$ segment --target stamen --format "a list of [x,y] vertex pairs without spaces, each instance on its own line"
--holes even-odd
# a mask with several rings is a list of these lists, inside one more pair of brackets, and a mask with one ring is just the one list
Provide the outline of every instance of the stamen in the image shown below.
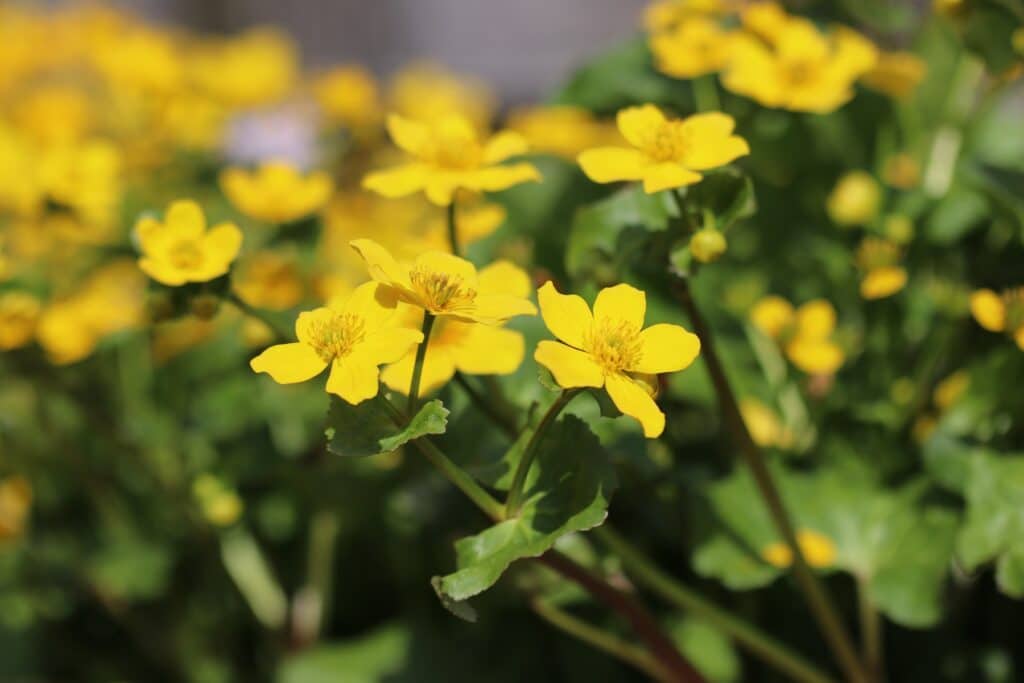
[[598,363],[607,375],[635,367],[642,359],[642,346],[639,327],[627,321],[615,320],[602,320],[596,322],[584,335],[584,348]]
[[436,313],[452,312],[472,306],[477,294],[476,290],[466,286],[464,281],[460,276],[427,270],[421,267],[415,267],[410,274],[410,279],[414,290],[424,298],[429,309]]
[[365,337],[365,319],[361,316],[350,313],[340,313],[329,319],[313,321],[309,333],[310,344],[324,361],[329,363],[335,359],[347,356],[356,344],[362,342]]

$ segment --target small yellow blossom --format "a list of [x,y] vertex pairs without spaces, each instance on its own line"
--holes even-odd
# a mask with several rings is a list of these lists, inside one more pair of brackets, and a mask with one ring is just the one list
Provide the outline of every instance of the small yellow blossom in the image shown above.
[[910,52],[882,52],[872,70],[863,75],[862,82],[867,86],[893,98],[900,99],[905,98],[911,95],[926,75],[927,65],[920,57]]
[[189,67],[190,76],[202,92],[231,107],[255,107],[279,101],[292,89],[298,72],[298,57],[296,47],[287,36],[272,28],[253,28],[239,35],[201,44],[192,52]]
[[438,64],[429,62],[417,62],[406,67],[395,76],[389,89],[388,102],[390,110],[407,119],[429,124],[454,116],[468,120],[477,131],[487,130],[497,108],[495,95],[483,81],[467,75],[457,74]]
[[381,119],[381,108],[379,88],[371,73],[363,67],[355,65],[345,65],[336,67],[320,75],[313,83],[313,92],[324,116],[330,123],[343,126],[359,133],[378,124]]
[[888,239],[897,244],[904,245],[908,244],[913,240],[915,232],[914,224],[911,218],[903,214],[893,214],[886,217],[883,225],[884,233]]
[[534,359],[550,371],[558,385],[564,388],[605,388],[618,409],[640,422],[646,437],[655,439],[664,429],[665,417],[653,399],[649,380],[646,376],[683,370],[695,360],[700,350],[699,338],[678,325],[658,324],[643,329],[646,310],[646,294],[624,283],[600,290],[592,310],[580,296],[560,294],[549,281],[538,291],[542,317],[546,325],[559,341],[540,341],[535,352]]
[[740,411],[752,439],[761,447],[787,449],[792,447],[795,440],[792,430],[785,426],[779,416],[769,407],[757,399],[745,398],[739,402]]
[[885,183],[895,188],[906,190],[916,187],[920,181],[921,166],[914,157],[906,153],[898,153],[887,159],[883,168],[882,176]]
[[681,23],[699,17],[722,15],[735,9],[736,3],[732,0],[657,0],[646,7],[643,19],[644,27],[650,32],[655,33],[672,29]]
[[899,264],[901,259],[899,247],[894,243],[874,237],[867,237],[861,243],[858,249],[856,259],[859,268],[865,273],[860,286],[860,292],[863,299],[874,300],[889,297],[902,290],[906,285],[908,277],[906,270]]
[[326,172],[314,171],[304,175],[290,163],[282,161],[270,161],[261,164],[259,168],[251,172],[241,168],[229,168],[222,172],[220,179],[221,186],[226,196],[239,211],[251,218],[269,223],[284,224],[304,218],[321,210],[329,199],[333,190],[333,182]]
[[[456,372],[473,375],[506,375],[512,373],[521,365],[525,351],[524,337],[520,332],[496,326],[469,323],[451,318],[440,318],[433,324],[422,370],[421,393],[428,393],[446,384]],[[479,291],[484,294],[507,295],[524,299],[529,296],[531,287],[528,275],[518,267],[506,261],[498,261],[479,271]],[[416,353],[412,351],[402,359],[384,370],[381,378],[392,390],[407,393],[411,385]],[[407,326],[415,330],[422,327],[423,309],[404,305],[404,318]]]
[[[821,569],[831,567],[835,563],[837,552],[834,542],[827,536],[816,531],[808,529],[802,529],[797,532],[797,543],[809,567]],[[765,547],[761,552],[762,558],[770,564],[780,569],[789,567],[793,561],[792,552],[787,544],[780,542],[775,542]]]
[[10,476],[0,480],[0,543],[10,541],[19,537],[23,534],[28,518],[33,496],[31,484],[23,476]]
[[948,376],[938,383],[933,392],[933,403],[940,412],[944,412],[954,405],[967,390],[970,384],[970,376],[968,372],[964,370],[958,370]]
[[977,322],[985,329],[994,332],[1004,333],[1013,338],[1017,345],[1024,351],[1024,286],[1005,290],[1000,294],[988,289],[977,290],[970,297],[970,309]]
[[39,156],[36,172],[39,184],[48,203],[39,208],[40,212],[49,210],[49,217],[66,227],[62,236],[79,242],[104,243],[116,237],[117,220],[122,198],[122,157],[119,149],[111,143],[100,140],[87,140],[75,145],[52,146]]
[[351,242],[351,246],[362,256],[372,279],[386,286],[400,301],[422,309],[435,316],[451,317],[458,320],[496,325],[516,316],[537,314],[536,307],[524,297],[482,291],[476,267],[468,261],[448,253],[433,251],[422,254],[409,267],[399,264],[388,251],[372,240],[361,239]]
[[796,309],[788,301],[777,296],[768,296],[757,303],[751,311],[750,316],[752,323],[765,334],[781,344],[790,360],[800,369],[810,374],[832,374],[841,366],[845,359],[842,349],[831,340],[836,324],[836,311],[826,300],[819,299],[808,302]]
[[235,288],[239,296],[249,305],[270,310],[287,310],[298,304],[303,298],[305,287],[294,258],[276,251],[264,250],[253,254],[243,259],[235,270]]
[[843,226],[864,225],[871,222],[877,216],[882,200],[882,188],[872,175],[863,170],[855,170],[847,173],[841,177],[827,198],[826,209],[831,219],[837,224]]
[[456,190],[499,191],[526,182],[540,180],[540,174],[532,164],[524,162],[502,165],[505,160],[527,152],[527,143],[520,135],[505,130],[483,141],[467,119],[457,116],[449,116],[428,124],[418,122],[392,114],[386,123],[393,143],[413,157],[413,161],[388,170],[371,173],[363,181],[363,187],[390,198],[401,197],[423,191],[431,202],[444,206],[452,203]]
[[866,38],[849,28],[839,27],[826,36],[808,19],[789,16],[774,3],[756,3],[747,7],[742,14],[743,24],[749,33],[737,35],[732,41],[730,62],[723,75],[722,83],[727,89],[755,100],[764,106],[817,113],[828,113],[845,104],[853,95],[855,81],[873,68],[877,59],[877,50]]
[[203,212],[199,205],[189,200],[180,200],[169,204],[163,223],[151,217],[143,217],[136,223],[135,230],[142,255],[138,263],[141,270],[158,282],[172,287],[192,282],[206,282],[226,274],[241,248],[242,232],[232,223],[221,223],[208,230]]
[[670,30],[654,34],[649,41],[657,70],[672,77],[683,79],[692,79],[706,74],[718,72],[727,65],[731,56],[732,36],[731,32],[721,27],[717,20],[701,16],[685,20]]
[[0,350],[7,351],[27,345],[33,338],[42,308],[40,300],[27,292],[15,291],[6,291],[0,294]]
[[526,140],[531,150],[552,154],[574,160],[578,154],[588,148],[603,144],[609,144],[621,140],[614,126],[598,119],[586,109],[565,105],[521,108],[513,111],[508,116],[508,128],[522,135]]
[[276,383],[285,384],[304,382],[318,375],[330,366],[326,390],[353,405],[377,396],[379,386],[379,366],[395,362],[407,354],[408,350],[423,340],[422,332],[395,325],[395,300],[388,288],[377,283],[365,283],[356,289],[346,302],[301,313],[295,325],[297,342],[272,346],[250,361],[250,366],[256,372],[267,372]]
[[632,147],[603,147],[584,151],[579,157],[579,162],[585,173],[595,182],[642,181],[648,194],[698,183],[703,177],[700,172],[725,165],[750,152],[745,139],[732,134],[735,122],[727,115],[717,112],[698,114],[683,120],[668,119],[656,106],[648,104],[621,110],[617,117],[619,130]]

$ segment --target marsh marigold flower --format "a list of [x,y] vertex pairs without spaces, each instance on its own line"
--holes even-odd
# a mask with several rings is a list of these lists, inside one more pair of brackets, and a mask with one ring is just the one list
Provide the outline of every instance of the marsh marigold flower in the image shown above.
[[518,315],[536,315],[536,307],[524,297],[482,290],[477,270],[471,262],[448,253],[432,251],[421,254],[409,268],[399,264],[388,251],[372,240],[360,239],[350,243],[365,261],[370,277],[388,288],[400,301],[422,309],[437,317],[449,317],[468,322],[477,322],[496,325]]
[[653,35],[649,40],[657,70],[672,77],[683,79],[690,79],[718,71],[726,66],[731,55],[732,33],[722,27],[715,18],[695,17],[681,22],[672,29]]
[[739,407],[743,420],[754,442],[761,447],[766,447],[785,449],[791,448],[796,440],[792,430],[788,428],[771,408],[755,398],[745,398],[740,400]]
[[592,310],[580,296],[560,294],[549,281],[538,292],[541,311],[545,324],[560,341],[540,341],[535,352],[535,360],[550,371],[558,385],[564,388],[604,388],[620,411],[641,423],[645,436],[655,438],[664,430],[665,418],[652,397],[645,376],[683,370],[693,362],[700,350],[699,338],[678,325],[658,324],[643,329],[646,307],[645,293],[624,283],[599,291]]
[[[447,317],[436,320],[432,328],[422,369],[421,391],[426,393],[441,387],[451,379],[456,371],[472,375],[506,375],[512,373],[521,365],[525,351],[524,337],[520,332],[497,326],[470,323]],[[530,295],[530,277],[521,269],[507,261],[498,261],[479,271],[478,286],[480,293],[506,295],[524,299]],[[412,351],[402,359],[387,367],[382,374],[383,381],[393,390],[405,393],[410,389],[416,352]],[[403,305],[405,324],[413,329],[422,329],[423,309]]]
[[1011,337],[1022,351],[1024,348],[1024,286],[1004,290],[1001,294],[989,289],[976,290],[970,297],[970,309],[976,321],[988,331],[1003,333]]
[[33,295],[26,292],[16,291],[0,292],[0,351],[7,351],[27,345],[33,338],[42,307],[40,300]]
[[431,202],[443,206],[452,203],[455,190],[498,191],[526,182],[540,180],[540,174],[532,164],[525,162],[502,165],[505,160],[527,152],[527,143],[521,136],[510,131],[500,132],[485,140],[481,140],[476,130],[467,119],[460,116],[448,116],[431,123],[421,123],[392,114],[387,121],[389,134],[396,145],[415,159],[411,162],[388,170],[371,173],[364,178],[363,187],[390,198],[400,197],[423,191]]
[[299,68],[299,59],[295,45],[286,35],[273,28],[252,28],[239,35],[217,40],[207,40],[194,50],[188,65],[191,78],[201,90],[228,106],[241,108],[261,106],[279,101],[293,87]]
[[234,271],[235,287],[239,296],[247,303],[255,307],[273,310],[285,310],[293,307],[302,300],[305,290],[305,286],[294,257],[271,250],[263,250],[246,257]]
[[258,169],[251,171],[240,168],[229,168],[221,173],[220,182],[225,195],[238,210],[251,218],[269,223],[284,224],[304,218],[321,210],[329,199],[333,190],[333,182],[326,172],[316,170],[304,175],[290,163],[282,161],[269,161],[260,165]]
[[885,298],[896,294],[906,286],[908,276],[906,270],[900,264],[901,257],[899,248],[896,244],[874,237],[867,237],[861,242],[856,255],[857,265],[864,273],[860,286],[861,297],[870,300]]
[[138,264],[142,271],[158,282],[172,287],[192,282],[206,282],[226,274],[241,248],[242,232],[232,223],[221,223],[208,230],[203,212],[199,205],[189,200],[178,200],[168,206],[163,223],[151,217],[143,217],[136,224],[135,231],[142,254]]
[[830,218],[840,226],[864,225],[874,220],[878,213],[882,200],[882,189],[877,181],[869,172],[856,170],[847,173],[841,177],[827,198],[826,210]]
[[531,150],[560,156],[574,160],[579,153],[588,148],[603,144],[610,144],[621,140],[614,126],[597,118],[589,111],[581,107],[559,105],[555,106],[539,106],[516,109],[509,114],[508,121],[509,129],[521,134],[527,141]]
[[926,74],[927,65],[920,57],[910,52],[882,52],[874,68],[862,76],[862,82],[869,87],[893,98],[899,99],[907,97],[916,89]]
[[646,193],[651,193],[698,183],[703,177],[700,172],[725,165],[750,152],[745,139],[732,134],[735,123],[730,116],[716,112],[698,114],[683,120],[668,119],[656,106],[648,104],[622,110],[618,113],[617,122],[620,131],[631,147],[603,147],[584,151],[579,157],[579,163],[588,177],[599,183],[642,180]]
[[345,65],[334,68],[318,76],[311,87],[322,112],[329,122],[342,125],[350,129],[360,132],[377,125],[380,121],[382,108],[378,86],[372,74],[363,67],[355,65]]
[[672,29],[680,23],[699,17],[722,15],[733,10],[736,4],[733,0],[654,0],[645,10],[643,18],[644,28],[653,33]]
[[768,296],[757,303],[751,311],[750,318],[755,327],[781,344],[791,362],[805,372],[812,374],[832,374],[841,366],[845,359],[842,349],[831,340],[836,324],[836,312],[830,303],[821,299],[810,301],[796,309],[786,300],[777,296]]
[[295,325],[297,342],[272,346],[251,361],[250,365],[254,372],[267,372],[278,384],[289,384],[307,381],[331,367],[325,390],[354,405],[377,396],[379,385],[379,366],[395,362],[407,354],[409,349],[424,340],[421,331],[395,325],[395,299],[387,288],[377,283],[365,283],[356,289],[346,302],[301,313]]
[[[816,531],[807,529],[802,529],[796,532],[797,543],[808,564],[812,567],[821,569],[830,567],[835,563],[837,551],[835,544],[829,537]],[[787,544],[780,542],[776,542],[765,547],[761,552],[762,558],[770,564],[780,569],[789,567],[793,561],[792,552]]]
[[388,92],[388,105],[393,112],[405,118],[425,123],[432,123],[454,115],[467,119],[475,129],[482,131],[487,128],[496,110],[496,97],[485,82],[475,77],[455,73],[442,65],[430,62],[416,62],[402,69],[393,79]]

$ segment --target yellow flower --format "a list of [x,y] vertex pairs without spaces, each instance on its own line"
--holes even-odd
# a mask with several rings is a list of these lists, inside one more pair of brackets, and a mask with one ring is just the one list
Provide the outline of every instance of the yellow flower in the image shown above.
[[251,218],[270,223],[283,224],[298,220],[317,212],[325,206],[333,190],[333,182],[327,172],[315,171],[303,176],[292,164],[282,161],[270,161],[262,163],[258,169],[251,172],[241,168],[229,168],[223,171],[220,177],[221,187],[227,197],[238,210]]
[[254,28],[234,37],[208,41],[192,51],[189,69],[191,77],[200,90],[230,107],[255,107],[279,101],[293,86],[298,70],[298,56],[295,46],[287,36],[274,29]]
[[857,79],[875,66],[878,50],[865,38],[851,29],[840,27],[828,35],[822,34],[810,20],[786,15],[775,3],[759,3],[747,7],[742,16],[748,34],[739,35],[733,40],[731,60],[723,75],[722,84],[731,91],[747,96],[768,107],[827,114],[841,106],[853,96],[853,86]]
[[22,535],[26,524],[33,496],[32,488],[28,480],[21,476],[10,476],[0,480],[0,542],[10,541]]
[[529,181],[540,181],[540,174],[532,164],[524,162],[501,166],[502,161],[527,152],[527,144],[521,136],[510,131],[503,131],[482,142],[468,119],[457,116],[449,116],[428,124],[416,122],[397,115],[390,115],[386,124],[393,142],[416,160],[392,169],[369,174],[363,181],[363,187],[390,198],[401,197],[423,191],[431,202],[443,206],[452,203],[455,190],[498,191]]
[[900,250],[896,244],[874,237],[867,237],[861,243],[858,249],[856,258],[858,266],[865,274],[861,282],[860,289],[861,296],[869,301],[888,297],[902,290],[906,285],[908,277],[905,269],[900,264]]
[[425,123],[432,123],[454,116],[465,118],[479,131],[486,130],[496,110],[496,98],[485,83],[477,79],[452,72],[441,65],[427,62],[419,62],[406,67],[394,77],[388,95],[390,109],[402,117]]
[[750,316],[752,323],[765,334],[781,344],[790,360],[800,369],[810,374],[832,374],[841,366],[845,358],[842,349],[831,340],[836,324],[836,311],[827,301],[819,299],[808,302],[796,309],[787,301],[777,296],[768,296],[757,303],[751,311]]
[[[445,385],[456,372],[473,375],[507,375],[515,371],[521,364],[526,351],[522,333],[497,326],[469,323],[450,318],[441,318],[434,323],[426,352],[421,379],[421,392],[425,394]],[[484,294],[506,295],[526,299],[531,291],[528,275],[521,269],[507,261],[498,261],[482,269],[478,275],[479,291]],[[412,351],[402,359],[384,370],[381,378],[393,390],[405,393],[410,389],[416,352]],[[410,306],[403,306],[406,325],[414,330],[422,328],[423,310]]]
[[445,316],[468,322],[477,322],[495,325],[502,323],[515,316],[536,314],[536,307],[526,298],[504,294],[492,293],[481,290],[479,277],[474,265],[468,261],[448,253],[433,251],[422,254],[408,268],[396,262],[389,252],[372,240],[359,238],[350,243],[365,261],[371,278],[387,287],[400,301],[421,308],[435,316]]
[[739,403],[740,412],[751,436],[755,443],[762,447],[770,447],[784,449],[792,447],[795,439],[791,430],[785,426],[777,414],[765,404],[753,398],[744,398]]
[[874,68],[862,76],[862,82],[869,87],[879,91],[893,98],[902,99],[913,93],[926,74],[927,64],[912,52],[882,52]]
[[25,292],[15,291],[7,291],[0,294],[0,350],[6,351],[24,346],[31,341],[35,333],[42,306],[38,298]]
[[649,41],[657,70],[672,77],[683,79],[690,79],[721,70],[727,65],[731,55],[732,36],[731,32],[723,29],[715,19],[704,17],[695,17],[683,21],[670,30],[654,34]]
[[731,0],[657,0],[648,5],[644,13],[644,26],[650,32],[654,33],[672,29],[680,23],[699,17],[724,14],[734,9],[736,3]]
[[226,274],[239,251],[242,243],[242,232],[232,223],[221,223],[208,230],[202,209],[192,200],[179,200],[169,204],[163,223],[151,217],[143,217],[136,223],[135,230],[142,254],[138,264],[142,271],[158,282],[172,287],[192,282],[206,282]]
[[66,145],[74,143],[84,138],[94,124],[94,114],[91,103],[83,90],[72,86],[56,84],[41,86],[19,99],[14,108],[11,118],[14,123],[37,142],[43,145]]
[[331,367],[325,390],[354,405],[377,396],[379,386],[379,366],[397,361],[424,338],[420,331],[394,325],[395,301],[389,289],[376,283],[366,283],[357,288],[346,302],[301,313],[295,325],[297,342],[272,346],[251,361],[251,368],[256,372],[267,372],[276,383],[287,384],[307,381]]
[[826,209],[831,219],[840,226],[864,225],[871,222],[877,216],[882,200],[882,188],[872,175],[863,170],[855,170],[847,173],[841,177],[827,198]]
[[970,384],[970,374],[964,370],[958,370],[947,377],[937,384],[933,392],[933,403],[940,412],[944,412],[954,405],[967,390]]
[[620,110],[617,119],[619,130],[632,147],[603,147],[585,151],[579,157],[579,163],[588,177],[599,183],[643,180],[645,192],[652,193],[693,184],[703,179],[700,172],[725,165],[749,153],[749,147],[743,138],[733,135],[734,121],[727,115],[717,112],[697,114],[684,120],[668,119],[657,107],[649,104]]
[[40,185],[50,205],[39,209],[58,207],[57,211],[50,211],[50,217],[59,219],[67,229],[63,236],[79,242],[102,243],[115,238],[122,196],[122,157],[119,149],[111,143],[99,140],[89,140],[76,144],[50,147],[40,156],[36,170]]
[[240,297],[247,303],[255,307],[279,311],[289,309],[296,305],[302,300],[305,288],[294,259],[275,251],[265,250],[250,255],[240,263],[235,272],[235,288]]
[[[802,553],[809,565],[814,568],[826,568],[831,566],[835,563],[837,552],[834,542],[828,537],[816,531],[808,529],[802,529],[797,532],[797,542]],[[781,542],[776,542],[765,547],[761,552],[762,558],[770,564],[778,568],[787,568],[793,563],[792,553],[788,545]]]
[[651,396],[650,385],[643,376],[683,370],[693,362],[700,350],[699,338],[678,325],[658,324],[643,329],[646,307],[646,295],[625,283],[600,290],[592,311],[580,296],[560,294],[549,281],[538,292],[541,311],[546,326],[561,341],[540,341],[535,351],[534,360],[551,371],[557,384],[564,388],[588,387],[605,389],[619,410],[641,422],[646,437],[655,439],[664,429],[665,417]]
[[355,65],[337,66],[321,75],[313,82],[313,92],[324,116],[332,124],[344,126],[354,131],[360,132],[377,125],[381,118],[382,108],[378,86],[371,73],[363,67]]
[[920,180],[920,165],[912,155],[905,153],[898,153],[888,158],[885,162],[882,175],[885,182],[892,187],[905,190],[915,188]]
[[608,144],[622,140],[613,126],[600,120],[587,110],[579,107],[564,105],[527,107],[514,110],[508,116],[508,126],[510,130],[520,133],[526,140],[531,150],[557,155],[574,160],[578,154],[587,148],[602,144]]
[[1024,349],[1024,286],[1005,290],[1000,295],[989,289],[976,290],[971,296],[970,309],[975,319],[985,330],[1004,333],[1010,336],[1023,351]]
[[911,218],[903,214],[893,214],[886,217],[883,224],[884,233],[888,239],[895,243],[904,245],[909,243],[913,240],[915,231],[914,224]]
[[161,95],[172,94],[182,87],[185,76],[184,64],[178,46],[170,35],[145,27],[138,26],[120,35],[114,40],[103,42],[93,56],[96,66],[115,88],[127,88],[148,94]]

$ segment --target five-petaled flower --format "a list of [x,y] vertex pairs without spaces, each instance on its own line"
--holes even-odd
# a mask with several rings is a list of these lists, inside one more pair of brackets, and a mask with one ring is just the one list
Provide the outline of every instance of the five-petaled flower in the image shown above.
[[768,296],[759,301],[750,312],[751,322],[765,334],[781,344],[790,360],[800,369],[810,374],[833,374],[845,360],[844,351],[831,339],[836,326],[836,312],[830,303],[822,299],[807,302],[796,309],[786,300],[777,296]]
[[749,147],[743,138],[733,135],[734,121],[730,116],[716,112],[698,114],[683,120],[668,119],[656,106],[649,104],[620,111],[617,117],[619,130],[632,147],[602,147],[584,151],[579,157],[579,163],[589,178],[600,183],[642,180],[647,194],[697,183],[703,178],[700,172],[725,165],[749,153]]
[[206,219],[200,206],[191,200],[179,200],[170,204],[162,222],[148,216],[140,219],[134,228],[142,254],[138,262],[140,269],[156,281],[169,286],[178,286],[193,282],[206,282],[226,274],[241,248],[242,232],[233,223],[223,222],[207,230]]
[[379,385],[379,366],[397,361],[424,338],[420,331],[398,326],[395,317],[396,300],[387,288],[372,282],[360,285],[344,303],[316,309],[300,314],[295,325],[297,342],[272,346],[250,361],[251,368],[257,372],[266,372],[279,384],[299,383],[311,379],[330,366],[326,390],[353,405],[377,396]]
[[315,213],[325,206],[333,191],[333,182],[327,172],[315,171],[303,175],[290,163],[279,161],[269,161],[252,171],[241,168],[228,168],[220,175],[220,184],[229,201],[241,212],[250,218],[271,223],[281,224],[293,222]]
[[532,164],[525,162],[502,165],[505,160],[527,152],[527,144],[520,134],[509,131],[500,132],[481,142],[477,131],[467,119],[457,115],[448,115],[430,123],[417,122],[392,114],[387,121],[388,131],[394,143],[416,160],[391,169],[371,173],[364,178],[363,187],[390,198],[400,197],[423,191],[432,203],[443,206],[451,204],[456,190],[498,191],[529,181],[540,181],[540,174]]
[[560,294],[549,281],[538,292],[541,311],[546,326],[560,341],[540,341],[535,352],[535,360],[550,371],[558,385],[564,388],[604,388],[620,411],[640,421],[646,437],[655,438],[663,432],[666,418],[654,401],[650,389],[650,375],[683,370],[694,361],[700,350],[699,338],[678,325],[658,324],[643,329],[646,307],[645,293],[624,283],[600,291],[591,310],[581,296]]
[[1005,290],[1001,294],[989,289],[976,290],[972,295],[970,301],[970,309],[977,322],[987,330],[1006,334],[1012,338],[1020,349],[1024,351],[1024,286]]
[[477,271],[474,265],[466,260],[444,252],[430,251],[421,254],[409,268],[399,264],[386,249],[370,239],[352,240],[351,245],[365,260],[370,277],[393,291],[398,300],[420,308],[435,316],[495,325],[519,315],[536,315],[536,307],[528,300],[520,296],[482,291]]

